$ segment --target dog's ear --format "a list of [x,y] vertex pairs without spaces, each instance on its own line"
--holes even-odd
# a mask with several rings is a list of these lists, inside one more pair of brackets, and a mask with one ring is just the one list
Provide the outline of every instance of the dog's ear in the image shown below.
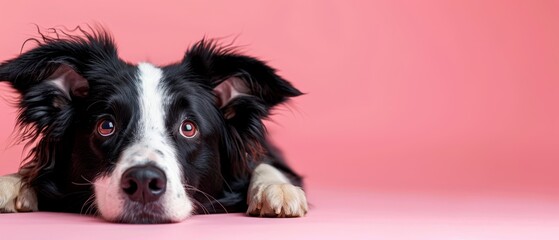
[[32,129],[23,139],[34,138],[41,136],[56,138],[62,135],[72,116],[72,110],[71,103],[75,100],[88,96],[89,82],[82,74],[91,67],[93,61],[97,61],[111,55],[116,55],[116,50],[109,35],[102,33],[98,34],[87,34],[81,37],[67,36],[67,38],[51,38],[44,36],[38,40],[39,45],[13,59],[0,63],[0,81],[8,81],[21,95],[18,103],[20,108],[19,123],[25,126],[31,125],[26,130]]
[[236,151],[240,155],[249,155],[254,158],[265,151],[263,144],[265,143],[265,128],[261,120],[269,115],[271,108],[286,101],[290,98],[303,94],[290,83],[278,75],[274,69],[258,59],[237,53],[230,49],[221,48],[211,41],[200,41],[187,52],[183,61],[187,68],[196,75],[206,78],[216,97],[215,105],[221,110],[232,135],[234,146],[232,151]]
[[0,63],[0,81],[8,81],[20,94],[17,104],[20,109],[18,119],[21,131],[21,141],[30,144],[38,144],[30,152],[27,157],[27,162],[21,167],[20,174],[22,174],[24,183],[33,185],[40,176],[46,176],[45,172],[52,171],[55,165],[55,153],[61,153],[60,148],[68,147],[63,143],[59,143],[66,131],[75,123],[76,105],[88,95],[90,83],[84,73],[92,70],[98,61],[117,56],[116,49],[109,35],[101,31],[89,34],[78,28],[80,35],[75,36],[60,32],[55,39],[41,34],[41,39],[31,39],[37,41],[39,45],[13,59]]
[[[240,99],[244,97],[251,98],[259,103],[265,108],[260,117],[264,117],[269,113],[268,110],[273,107],[288,100],[288,98],[303,94],[290,83],[278,75],[275,70],[264,62],[252,57],[236,53],[233,49],[221,48],[211,41],[203,40],[194,45],[186,54],[183,62],[187,63],[189,69],[198,75],[209,79],[211,85],[217,97],[217,103],[220,108],[229,110],[236,114],[240,108],[228,109],[228,105],[232,105],[233,100]],[[226,118],[232,117],[229,113]]]
[[[57,94],[69,101],[74,97],[83,97],[87,95],[89,85],[86,79],[77,72],[76,67],[84,64],[71,56],[64,56],[54,57],[47,53],[41,52],[40,47],[15,58],[0,64],[0,81],[9,81],[15,89],[24,96],[38,87],[47,88],[56,92],[45,92],[45,94]],[[50,103],[57,105],[54,101]],[[60,51],[60,49],[53,51]]]

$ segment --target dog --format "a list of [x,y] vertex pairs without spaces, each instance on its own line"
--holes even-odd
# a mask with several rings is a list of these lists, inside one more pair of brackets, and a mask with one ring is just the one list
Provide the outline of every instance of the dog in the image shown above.
[[111,34],[102,28],[81,29],[72,30],[53,30],[54,34],[40,34],[36,47],[0,64],[0,81],[5,81],[20,94],[18,123],[22,141],[30,145],[30,152],[17,173],[0,177],[0,209],[4,212],[55,211],[97,215],[110,222],[127,223],[166,223],[179,222],[194,214],[244,212],[249,216],[272,217],[301,217],[307,213],[308,207],[301,176],[288,166],[277,148],[268,141],[264,122],[273,108],[302,93],[264,62],[256,58],[239,53],[232,47],[219,45],[216,41],[204,39],[191,46],[180,62],[159,67],[147,62],[134,64],[121,60]]

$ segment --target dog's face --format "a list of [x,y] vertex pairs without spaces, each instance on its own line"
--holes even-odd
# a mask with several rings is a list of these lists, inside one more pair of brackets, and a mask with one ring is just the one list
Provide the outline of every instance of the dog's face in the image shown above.
[[[193,81],[194,77],[188,71],[176,72],[159,68],[147,63],[142,63],[136,66],[128,66],[124,74],[118,74],[118,68],[113,74],[98,76],[100,81],[90,84],[89,97],[83,104],[85,111],[83,117],[88,120],[76,130],[80,132],[75,141],[83,141],[83,145],[75,149],[77,167],[84,169],[78,172],[87,172],[88,168],[99,169],[95,176],[84,177],[93,181],[97,206],[102,216],[107,219],[129,222],[137,218],[153,221],[179,221],[188,216],[193,210],[192,201],[185,190],[197,188],[203,175],[220,176],[219,141],[223,131],[224,121],[216,104],[216,99],[207,88]],[[104,66],[93,66],[98,69]]]
[[51,188],[36,190],[41,194],[64,194],[92,189],[92,200],[101,216],[110,221],[139,223],[176,222],[188,217],[197,206],[196,195],[217,195],[223,190],[225,178],[237,176],[248,169],[247,161],[261,153],[265,134],[261,119],[267,116],[270,108],[300,93],[261,61],[220,49],[210,42],[200,42],[189,50],[181,62],[161,67],[147,63],[131,64],[120,60],[109,36],[102,32],[79,37],[70,36],[65,39],[43,37],[42,43],[36,48],[0,65],[0,80],[9,80],[22,96],[20,104],[21,112],[19,121],[25,127],[24,138],[40,141],[32,152],[30,162],[26,165],[30,184],[41,185],[41,175],[56,174]]

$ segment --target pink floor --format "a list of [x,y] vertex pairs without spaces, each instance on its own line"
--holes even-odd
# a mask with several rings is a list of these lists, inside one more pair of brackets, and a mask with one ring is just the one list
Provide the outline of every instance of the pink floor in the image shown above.
[[559,204],[551,199],[539,198],[520,198],[489,196],[461,196],[414,194],[374,193],[361,190],[318,189],[309,193],[312,209],[305,218],[281,219],[253,218],[238,214],[198,215],[177,224],[153,225],[134,225],[112,224],[94,217],[72,214],[48,213],[0,214],[0,232],[3,239],[243,239],[390,239],[556,239],[559,234]]

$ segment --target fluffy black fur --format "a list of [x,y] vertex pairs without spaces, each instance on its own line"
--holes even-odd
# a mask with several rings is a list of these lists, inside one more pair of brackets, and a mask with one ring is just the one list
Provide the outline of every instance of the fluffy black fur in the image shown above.
[[[121,60],[111,36],[102,30],[83,31],[79,29],[69,34],[59,30],[56,37],[41,35],[38,46],[14,58],[0,64],[0,81],[7,81],[21,94],[18,121],[22,130],[22,138],[33,146],[21,170],[25,183],[37,192],[40,211],[95,212],[91,182],[97,175],[110,172],[123,149],[133,139],[138,110],[131,102],[138,94],[134,87],[136,66]],[[198,202],[197,211],[202,213],[247,211],[246,196],[251,173],[257,163],[264,162],[269,163],[285,173],[295,185],[301,186],[301,178],[287,166],[278,151],[267,141],[265,127],[261,121],[270,115],[270,109],[301,93],[262,61],[236,53],[232,48],[222,48],[213,41],[202,40],[190,48],[180,62],[162,67],[165,81],[172,87],[169,93],[173,98],[172,110],[167,113],[167,127],[174,130],[178,120],[187,117],[196,121],[203,135],[197,142],[187,142],[169,132],[174,139],[185,175],[184,181],[188,193]],[[62,65],[72,68],[89,83],[88,89],[75,89],[66,94],[45,80]],[[244,80],[251,94],[234,99],[222,107],[212,90],[226,78],[236,76]],[[103,139],[94,134],[98,120],[108,118],[115,120],[119,131],[117,136],[109,139]]]

